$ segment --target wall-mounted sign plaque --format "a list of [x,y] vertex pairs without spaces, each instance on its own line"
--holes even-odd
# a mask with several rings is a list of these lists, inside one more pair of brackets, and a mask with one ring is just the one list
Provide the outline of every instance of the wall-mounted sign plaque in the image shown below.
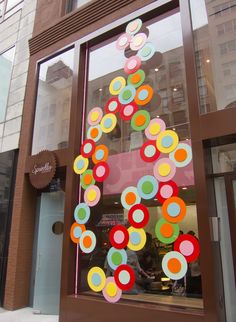
[[33,186],[38,189],[40,189],[44,188],[49,185],[49,184],[54,176],[56,171],[56,161],[54,153],[50,151],[45,150],[40,152],[35,156],[34,160],[31,164],[29,174],[30,181]]

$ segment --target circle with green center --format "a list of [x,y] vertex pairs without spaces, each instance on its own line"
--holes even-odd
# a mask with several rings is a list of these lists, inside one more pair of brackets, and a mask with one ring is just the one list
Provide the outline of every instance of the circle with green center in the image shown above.
[[85,203],[81,203],[77,205],[74,211],[74,218],[77,223],[82,224],[86,224],[88,221],[90,217],[90,210],[89,206]]
[[159,185],[157,180],[154,176],[148,175],[144,176],[138,181],[137,187],[138,191],[138,192],[142,199],[148,200],[154,198],[156,195],[157,194]]
[[[93,171],[90,169],[86,170],[81,176],[80,179],[80,183],[81,187],[85,190],[91,185],[94,185],[95,184],[95,180],[93,176]],[[90,179],[90,181],[88,181],[88,176]]]
[[[142,70],[140,69],[134,73],[129,75],[127,81],[127,82],[129,85],[133,85],[136,89],[137,88],[142,85],[145,80],[145,72]],[[138,80],[140,81],[137,81]]]
[[[145,110],[140,110],[134,114],[131,120],[131,127],[136,131],[142,131],[146,129],[150,122],[150,114]],[[137,119],[140,117],[138,116],[142,116],[146,119],[145,120],[142,125],[137,125]]]
[[118,98],[121,104],[126,105],[132,102],[133,101],[136,94],[136,90],[134,86],[132,85],[126,85],[120,92]]
[[156,50],[153,44],[149,42],[147,42],[144,46],[144,47],[139,50],[137,54],[137,55],[141,60],[142,61],[146,61],[153,57],[156,51]]
[[142,186],[142,191],[146,194],[151,194],[153,190],[153,186],[151,182],[149,181],[147,181],[143,183]]
[[122,262],[122,255],[118,252],[114,252],[112,255],[112,262],[115,263],[113,264],[117,266],[121,264]]
[[127,254],[125,250],[123,249],[119,249],[119,250],[113,247],[112,246],[108,252],[107,257],[107,261],[111,269],[115,270],[119,265],[126,264],[127,262]]

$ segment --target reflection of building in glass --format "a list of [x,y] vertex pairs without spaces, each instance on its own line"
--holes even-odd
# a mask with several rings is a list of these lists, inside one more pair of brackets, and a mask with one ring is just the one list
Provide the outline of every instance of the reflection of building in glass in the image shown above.
[[208,24],[203,25],[194,31],[196,54],[196,66],[197,70],[201,112],[207,112],[222,109],[236,105],[236,74],[235,70],[236,66],[236,0],[222,2],[221,0],[217,0],[215,1],[206,1],[206,7],[208,20]]
[[66,148],[68,144],[69,121],[70,111],[71,88],[72,78],[72,70],[61,59],[59,61],[48,67],[47,69],[45,81],[41,74],[39,81],[37,108],[36,123],[34,135],[33,154],[43,149],[47,149],[51,150],[55,149]]

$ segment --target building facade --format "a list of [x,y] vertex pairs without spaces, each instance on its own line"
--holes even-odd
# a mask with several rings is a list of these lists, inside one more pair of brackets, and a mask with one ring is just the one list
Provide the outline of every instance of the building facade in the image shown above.
[[20,1],[4,0],[0,2],[0,75],[1,80],[0,87],[0,155],[1,172],[0,176],[1,184],[0,210],[1,226],[0,274],[1,278],[0,287],[0,300],[2,305],[3,301],[8,253],[8,247],[10,231],[15,175],[18,151],[24,100],[29,60],[29,55],[28,40],[31,38],[33,30],[36,5],[36,1]]
[[[16,181],[4,303],[6,309],[15,309],[31,305],[37,313],[58,314],[60,322],[124,320],[139,321],[181,321],[234,322],[236,315],[235,269],[236,265],[235,213],[236,171],[236,133],[235,129],[236,99],[234,67],[236,56],[235,35],[236,1],[214,0],[168,0],[52,1],[40,0],[37,5],[33,35],[29,42],[30,54]],[[131,273],[124,265],[122,274],[117,277],[118,264],[130,265]],[[128,234],[122,247],[118,247],[115,239],[119,240]],[[119,302],[120,290],[123,286],[123,293]],[[133,273],[136,281],[131,283]],[[117,302],[115,306],[107,302]]]

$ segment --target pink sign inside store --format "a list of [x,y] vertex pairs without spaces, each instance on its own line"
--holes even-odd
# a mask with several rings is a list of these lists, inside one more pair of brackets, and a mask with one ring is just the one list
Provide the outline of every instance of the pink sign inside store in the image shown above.
[[[149,163],[145,162],[141,159],[139,149],[131,152],[127,152],[113,155],[109,157],[107,162],[110,168],[110,173],[108,177],[103,184],[103,195],[117,194],[121,193],[127,186],[136,186],[140,178],[145,175],[153,175],[153,162]],[[176,173],[173,179],[179,187],[188,186],[194,185],[194,180],[193,165],[191,161],[188,165],[182,168],[177,168]],[[191,146],[190,140],[186,142]],[[161,154],[159,158],[166,156]]]

